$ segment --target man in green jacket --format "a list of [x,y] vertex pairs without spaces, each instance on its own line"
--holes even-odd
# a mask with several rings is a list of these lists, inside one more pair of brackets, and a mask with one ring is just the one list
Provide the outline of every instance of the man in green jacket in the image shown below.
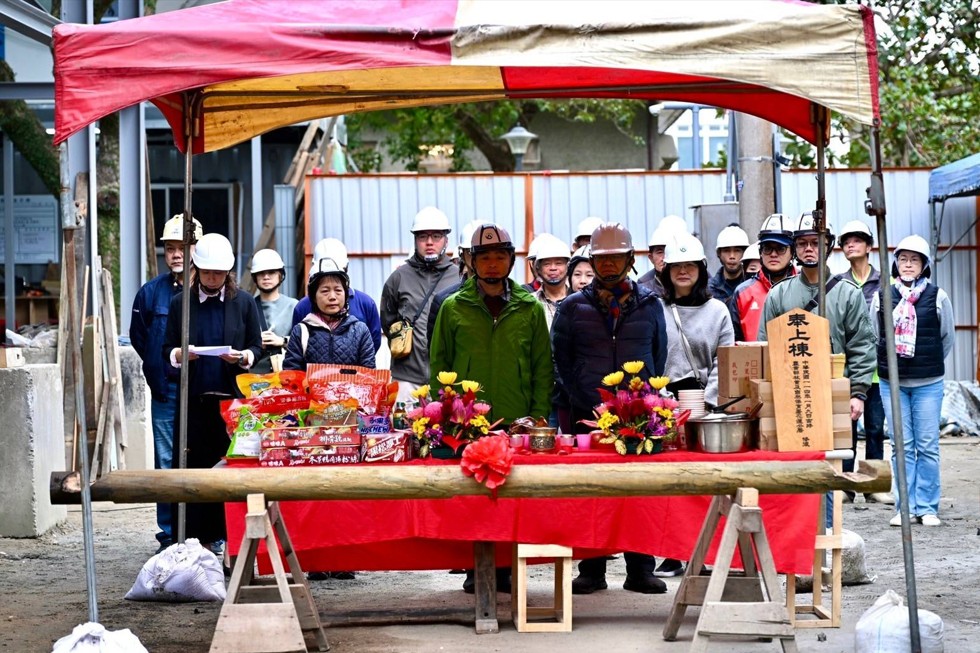
[[[867,304],[861,291],[856,284],[843,276],[829,282],[826,297],[826,317],[829,321],[832,353],[845,353],[845,374],[850,380],[851,397],[850,414],[852,422],[858,420],[864,411],[864,405],[876,368],[876,343]],[[761,342],[767,340],[766,323],[794,308],[800,308],[819,314],[817,307],[819,247],[826,247],[828,256],[833,247],[834,237],[828,224],[825,244],[821,243],[814,227],[812,213],[803,213],[793,234],[795,254],[801,266],[802,274],[787,278],[772,288],[766,299],[758,337]],[[828,271],[826,279],[832,279]]]
[[[439,387],[437,376],[441,371],[454,372],[462,379],[478,382],[482,388],[482,398],[491,405],[489,421],[503,420],[504,426],[523,416],[548,417],[551,411],[551,397],[554,379],[549,331],[543,305],[532,295],[508,277],[515,263],[515,249],[508,233],[497,225],[487,223],[476,228],[471,241],[470,255],[474,274],[462,286],[459,291],[446,299],[439,311],[430,343],[431,387]],[[511,592],[510,568],[499,568],[496,573],[498,591]],[[472,594],[475,590],[473,570],[467,570],[463,591]]]
[[432,387],[438,387],[437,375],[441,371],[457,372],[458,378],[479,382],[483,389],[481,397],[491,405],[490,422],[502,419],[505,425],[520,417],[528,416],[546,418],[550,415],[553,372],[549,331],[543,306],[532,295],[508,277],[515,263],[515,249],[508,233],[496,224],[482,224],[474,233],[471,243],[471,257],[475,274],[463,284],[459,291],[446,299],[439,312],[430,343],[430,371]]

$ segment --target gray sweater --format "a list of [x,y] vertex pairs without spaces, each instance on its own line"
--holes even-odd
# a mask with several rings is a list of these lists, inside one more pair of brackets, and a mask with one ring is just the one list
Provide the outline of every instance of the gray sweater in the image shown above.
[[[706,382],[705,393],[705,402],[712,405],[718,405],[718,384],[717,351],[719,346],[734,344],[734,331],[729,310],[723,303],[715,299],[711,299],[701,306],[676,306],[682,329],[687,338],[699,370],[700,378]],[[666,365],[666,374],[672,382],[696,376],[685,350],[673,313],[673,305],[664,304],[664,313],[668,342],[668,353]]]

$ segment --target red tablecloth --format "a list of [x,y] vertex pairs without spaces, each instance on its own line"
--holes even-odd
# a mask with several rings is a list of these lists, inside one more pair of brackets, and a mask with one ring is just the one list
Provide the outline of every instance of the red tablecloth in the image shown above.
[[[291,501],[279,503],[284,522],[304,568],[327,570],[417,570],[473,567],[473,541],[497,541],[497,564],[509,565],[512,542],[557,544],[574,547],[576,558],[630,551],[683,560],[690,558],[710,503],[710,496],[666,496],[662,497],[502,499],[494,501],[487,496],[465,496],[448,499],[417,500]],[[820,495],[760,495],[760,504],[777,571],[784,573],[811,574]],[[755,451],[742,454],[715,455],[680,452],[625,458],[613,453],[577,453],[562,456],[540,454],[516,456],[516,464],[576,464],[634,462],[653,464],[665,462],[777,460],[790,461],[823,459],[823,453],[782,453]],[[244,529],[245,503],[226,503],[229,552],[237,555]],[[460,461],[427,459],[402,463],[410,465],[458,465]],[[708,556],[712,563],[721,533],[720,528]]]

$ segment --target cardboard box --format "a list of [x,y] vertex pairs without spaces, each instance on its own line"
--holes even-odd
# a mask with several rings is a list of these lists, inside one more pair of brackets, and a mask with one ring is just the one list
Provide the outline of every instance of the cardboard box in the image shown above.
[[311,466],[337,464],[355,464],[360,462],[360,445],[342,445],[330,447],[308,447],[261,449],[258,463],[263,467],[280,467]]
[[[748,395],[750,407],[761,402],[763,406],[758,417],[775,417],[773,398],[772,383],[766,380],[758,379],[749,379]],[[832,379],[832,410],[834,414],[850,414],[850,386],[849,379]]]
[[842,413],[837,413],[836,409],[832,419],[834,446],[835,449],[850,449],[852,442],[852,422],[849,411]]
[[746,343],[739,345],[718,347],[718,362],[719,396],[736,397],[748,394],[748,382],[742,379],[766,378],[768,366],[768,348],[766,343]]
[[8,368],[21,367],[25,365],[25,360],[22,349],[17,347],[0,347],[0,368]]
[[354,426],[344,426],[342,427],[286,427],[262,429],[260,433],[261,449],[274,449],[341,446],[360,446],[362,437]]
[[[852,438],[850,414],[845,414],[836,414],[832,417],[834,445],[834,449],[850,449]],[[759,449],[769,451],[778,451],[776,424],[774,417],[759,417]]]

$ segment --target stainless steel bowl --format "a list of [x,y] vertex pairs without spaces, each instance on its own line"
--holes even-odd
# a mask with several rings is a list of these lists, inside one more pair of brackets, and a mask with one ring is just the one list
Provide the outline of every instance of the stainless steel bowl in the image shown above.
[[720,417],[721,418],[689,420],[689,424],[696,426],[699,449],[706,453],[735,453],[749,450],[751,445],[751,427],[754,420],[743,417],[728,418]]
[[555,448],[557,428],[552,427],[533,427],[529,429],[529,449],[533,451],[551,451]]

